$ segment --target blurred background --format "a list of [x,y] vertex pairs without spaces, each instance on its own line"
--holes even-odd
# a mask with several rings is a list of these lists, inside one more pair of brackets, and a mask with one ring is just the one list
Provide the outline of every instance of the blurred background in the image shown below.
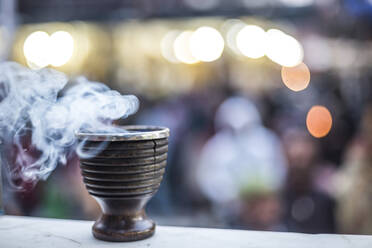
[[[173,225],[317,233],[347,233],[372,234],[372,83],[372,0],[366,0],[157,0],[0,0],[0,60],[12,60],[34,69],[49,67],[62,71],[73,77],[84,75],[90,79],[100,81],[125,94],[134,94],[139,97],[141,105],[137,114],[123,121],[122,124],[146,124],[167,126],[171,129],[170,146],[166,175],[158,192],[148,205],[148,212],[159,224]],[[59,166],[48,179],[20,192],[12,189],[3,174],[3,203],[6,214],[75,219],[95,219],[100,211],[95,201],[89,196],[82,183],[77,157],[72,154],[66,166]]]

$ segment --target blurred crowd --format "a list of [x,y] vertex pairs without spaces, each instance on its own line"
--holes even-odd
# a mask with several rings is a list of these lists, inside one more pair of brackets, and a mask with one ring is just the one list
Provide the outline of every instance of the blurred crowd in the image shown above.
[[[353,126],[344,124],[352,121],[347,112],[339,113],[337,119],[329,134],[324,138],[318,139],[310,135],[306,128],[301,112],[286,102],[293,93],[284,87],[260,96],[241,95],[228,88],[215,87],[156,102],[142,98],[142,105],[137,115],[121,123],[161,125],[169,127],[171,131],[167,171],[159,191],[148,205],[149,214],[162,224],[196,226],[317,233],[321,232],[330,233],[338,232],[347,233],[372,233],[372,192],[369,185],[372,175],[370,150],[372,146],[372,108],[367,104],[361,110],[359,120]],[[72,155],[67,166],[58,168],[47,181],[39,182],[35,188],[29,188],[21,192],[13,191],[9,185],[5,189],[4,201],[6,213],[11,214],[64,218],[93,219],[99,214],[99,207],[86,191],[81,179],[77,157]],[[292,98],[292,105],[298,100]]]

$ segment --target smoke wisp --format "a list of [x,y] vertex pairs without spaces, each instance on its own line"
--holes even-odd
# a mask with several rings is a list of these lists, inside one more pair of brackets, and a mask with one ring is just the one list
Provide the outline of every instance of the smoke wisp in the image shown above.
[[58,164],[66,164],[68,156],[77,145],[75,133],[83,130],[89,132],[125,132],[123,128],[116,127],[112,124],[113,120],[124,118],[136,112],[140,103],[135,95],[123,95],[98,82],[92,82],[82,77],[76,79],[76,84],[66,89],[68,79],[64,74],[51,69],[31,70],[13,62],[0,63],[0,136],[3,147],[2,162],[12,182],[26,182],[34,184],[41,179],[45,180]]

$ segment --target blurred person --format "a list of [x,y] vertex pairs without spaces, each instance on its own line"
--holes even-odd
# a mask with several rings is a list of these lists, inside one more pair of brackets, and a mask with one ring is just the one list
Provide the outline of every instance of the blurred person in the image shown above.
[[26,161],[31,161],[34,156],[37,156],[37,152],[31,144],[31,137],[29,132],[25,132],[16,143],[15,141],[10,141],[6,139],[2,140],[3,144],[1,147],[0,154],[1,165],[4,187],[4,208],[6,214],[17,215],[32,215],[36,210],[42,200],[42,196],[45,191],[45,185],[38,184],[35,188],[35,182],[31,181],[24,181],[19,175],[19,171],[21,171],[23,162]]
[[283,199],[285,208],[283,218],[285,224],[288,231],[311,233],[332,233],[335,231],[334,216],[334,209],[335,205],[333,199],[328,195],[316,186],[319,169],[321,166],[317,149],[317,144],[314,138],[305,130],[293,128],[288,128],[283,135],[283,142],[288,160],[288,175],[285,189],[283,192]]
[[212,203],[212,207],[220,217],[234,227],[262,230],[279,230],[280,204],[278,194],[284,183],[286,172],[286,161],[281,149],[280,141],[274,133],[262,125],[260,115],[255,105],[247,99],[242,97],[231,97],[222,103],[217,111],[215,119],[217,133],[206,143],[201,152],[200,160],[195,170],[196,181],[203,195]]
[[[165,126],[169,128],[171,133],[169,139],[169,143],[167,163],[168,164],[161,184],[158,191],[151,200],[148,205],[148,212],[153,215],[164,216],[174,216],[177,209],[172,194],[171,178],[170,173],[172,171],[175,164],[176,150],[182,137],[182,134],[187,124],[187,107],[184,102],[179,99],[171,99],[173,100],[163,102],[152,106],[148,106],[149,108],[141,112],[137,117],[136,124],[145,125],[150,125]],[[178,185],[175,186],[177,189]]]
[[38,182],[35,186],[27,184],[23,184],[22,189],[18,189],[11,185],[7,184],[6,192],[5,213],[12,215],[17,215],[36,216],[53,218],[76,219],[87,219],[91,220],[95,219],[99,216],[100,210],[97,203],[88,193],[82,181],[79,165],[79,161],[75,155],[69,158],[66,166],[58,167],[52,175],[45,181]]
[[334,187],[338,203],[337,216],[339,231],[343,233],[360,234],[372,234],[372,186],[371,188],[372,177],[372,105],[369,105],[364,112],[360,128],[347,150],[345,158],[340,171],[335,180]]
[[[149,203],[148,207],[149,213],[168,219],[165,224],[180,224],[178,219],[175,223],[175,218],[182,216],[188,216],[184,219],[190,219],[190,216],[197,216],[193,222],[193,226],[197,225],[202,226],[210,225],[209,217],[199,218],[208,208],[205,198],[199,197],[199,191],[195,190],[193,177],[195,164],[195,160],[198,158],[201,148],[213,132],[213,125],[214,113],[221,101],[225,98],[224,91],[217,87],[212,88],[214,89],[207,88],[162,101],[156,104],[150,104],[149,108],[139,113],[136,120],[136,124],[148,124],[166,126],[170,128],[171,135],[169,139],[168,161],[165,176],[158,192]],[[182,222],[183,226],[190,224]]]

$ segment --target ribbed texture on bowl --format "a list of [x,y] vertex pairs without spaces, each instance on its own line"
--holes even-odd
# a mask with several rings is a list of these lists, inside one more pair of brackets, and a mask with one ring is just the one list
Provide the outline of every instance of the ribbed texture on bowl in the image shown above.
[[113,198],[117,199],[134,198],[153,195],[158,190],[165,170],[168,147],[168,138],[160,138],[162,139],[130,141],[112,141],[103,146],[103,151],[97,149],[102,149],[102,142],[96,141],[85,141],[82,151],[97,154],[91,158],[80,158],[80,164],[84,183],[89,193],[94,196],[102,198]]

